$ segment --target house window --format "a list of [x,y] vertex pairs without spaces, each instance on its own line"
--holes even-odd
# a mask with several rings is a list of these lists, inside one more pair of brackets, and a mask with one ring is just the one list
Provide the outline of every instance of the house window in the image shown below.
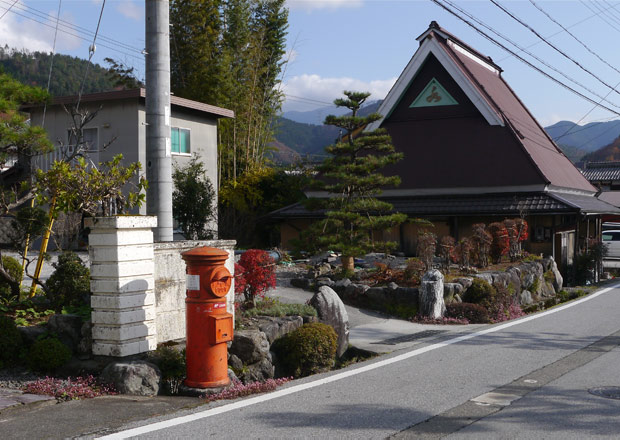
[[171,130],[171,152],[178,154],[191,154],[190,134],[190,129],[177,128],[173,127]]

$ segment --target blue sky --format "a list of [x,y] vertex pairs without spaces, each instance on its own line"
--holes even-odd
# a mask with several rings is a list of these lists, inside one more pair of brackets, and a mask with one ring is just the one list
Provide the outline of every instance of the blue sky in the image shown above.
[[[494,60],[504,69],[504,77],[542,124],[546,125],[565,119],[577,121],[595,106],[554,83],[482,37],[467,25],[428,0],[289,0],[289,61],[284,78],[284,90],[288,96],[284,110],[310,110],[332,101],[343,89],[368,90],[378,99],[384,96],[418,47],[417,36],[426,30],[430,21],[435,20],[444,28]],[[594,75],[587,73],[555,51],[489,1],[450,1],[514,41],[589,90],[584,89],[534,60],[534,64],[598,102],[602,97],[612,102],[606,104],[620,113],[620,94],[612,90],[620,81],[617,41],[620,37],[620,1],[533,1],[574,34],[591,50],[614,67],[607,66],[543,14],[528,0],[499,1],[502,5],[526,22],[553,44],[572,57]],[[113,57],[136,67],[141,77],[144,72],[143,61],[139,51],[144,45],[144,5],[142,1],[107,0],[105,6],[94,60],[101,63],[104,57]],[[56,17],[58,1],[20,0],[0,21],[0,44],[37,50],[51,50],[54,33],[54,22],[31,14],[38,10]],[[82,28],[71,30],[65,26],[58,35],[57,52],[88,58],[88,47],[99,16],[102,0],[62,0],[61,20]],[[581,123],[616,117],[613,113],[596,107]],[[15,1],[0,0],[0,16]],[[48,27],[31,19],[46,22]]]

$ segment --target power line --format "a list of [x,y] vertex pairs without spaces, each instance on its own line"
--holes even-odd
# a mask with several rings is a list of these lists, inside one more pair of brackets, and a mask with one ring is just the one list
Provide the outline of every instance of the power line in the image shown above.
[[103,0],[100,12],[96,29],[91,46],[89,48],[89,55],[88,62],[86,66],[85,72],[81,86],[79,91],[78,98],[76,105],[76,109],[78,109],[80,104],[84,86],[86,81],[91,63],[92,57],[96,49],[95,45],[105,5],[106,1],[107,0]]
[[532,5],[545,15],[552,21],[560,27],[587,50],[601,61],[614,70],[620,74],[620,70],[615,67],[601,57],[578,38],[560,23],[556,20],[547,12],[533,0],[529,0]]
[[[50,21],[56,21],[60,23],[65,27],[71,30],[79,32],[86,35],[88,38],[92,38],[93,32],[86,28],[59,18],[60,17],[54,17],[36,8],[23,4],[19,4],[16,8],[37,17]],[[141,53],[142,49],[135,47],[114,39],[99,34],[98,39],[108,42],[111,44],[123,46],[125,49]],[[8,0],[0,0],[1,3],[8,3]]]
[[[620,23],[616,17],[609,11],[609,14],[600,16],[600,18],[608,24],[613,28],[619,31],[620,31],[620,29],[615,26]],[[591,1],[592,6],[597,10],[602,10],[603,8],[595,2]],[[583,4],[587,6],[588,5],[582,2],[582,4]],[[611,23],[607,21],[608,18],[611,22]],[[605,19],[602,18],[605,17]]]
[[[597,16],[604,22],[617,31],[620,32],[620,28],[616,27],[613,23],[611,23],[602,15],[601,14],[606,11],[600,11],[600,8],[597,14]],[[596,13],[596,11],[592,8],[585,2],[581,0],[579,2],[592,12]]]
[[0,20],[14,7],[19,0],[15,0],[10,6],[8,9],[6,9],[4,13],[0,16]]
[[[56,30],[54,36],[53,46],[51,55],[50,64],[47,86],[46,90],[49,93],[53,68],[53,61],[54,59],[56,42],[58,30],[58,21],[60,18],[62,0],[59,0],[58,10],[57,15],[57,23]],[[44,128],[45,124],[46,111],[47,105],[47,100],[46,100],[43,111],[42,122],[41,126]]]
[[[134,55],[123,51],[116,47],[111,46],[104,44],[100,44],[100,46],[105,47],[109,49],[133,58],[138,59],[142,61],[144,57]],[[11,10],[12,13],[43,25],[50,28],[54,29],[55,26],[38,20],[34,18],[24,14]],[[89,39],[68,31],[60,29],[59,31],[87,42],[91,41]]]
[[521,51],[525,53],[550,69],[554,71],[573,83],[573,84],[577,85],[595,96],[607,102],[617,108],[620,108],[618,105],[606,99],[609,93],[604,97],[598,94],[598,93],[579,82],[552,65],[521,46],[508,37],[502,34],[473,15],[453,3],[449,0],[443,0],[444,2],[484,27],[511,44]]
[[[571,87],[531,63],[519,55],[478,28],[472,23],[460,16],[445,5],[441,4],[439,0],[430,0],[468,25],[485,38],[512,55],[527,65],[540,73],[557,84],[565,88],[580,97],[594,104],[598,104],[596,101]],[[606,106],[600,105],[603,108],[616,115],[620,116],[620,113]]]
[[546,44],[553,49],[559,53],[567,59],[571,61],[581,69],[590,75],[598,81],[615,92],[620,95],[620,93],[615,88],[608,84],[578,62],[563,51],[552,44],[547,40],[528,24],[516,16],[501,5],[495,0],[490,0],[492,3],[520,24],[529,30],[533,33]]

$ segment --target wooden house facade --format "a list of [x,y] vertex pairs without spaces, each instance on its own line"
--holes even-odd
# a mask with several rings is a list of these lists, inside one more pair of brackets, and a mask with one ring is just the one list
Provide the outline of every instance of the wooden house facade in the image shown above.
[[[450,235],[457,239],[470,235],[472,223],[484,223],[525,216],[530,226],[530,240],[524,247],[531,253],[553,255],[559,263],[570,264],[577,251],[587,245],[588,239],[600,236],[602,214],[619,214],[619,209],[596,198],[597,190],[568,159],[550,138],[502,77],[502,69],[491,60],[433,23],[418,39],[420,45],[378,110],[382,118],[366,129],[385,128],[391,136],[396,149],[404,154],[404,159],[384,170],[385,174],[401,176],[400,187],[384,190],[382,198],[393,204],[395,211],[433,221],[436,235]],[[272,213],[271,218],[280,222],[283,247],[310,222],[325,215],[319,211],[308,211],[299,203]],[[399,242],[401,250],[410,255],[415,253],[417,231],[415,225],[405,224],[385,237]],[[309,197],[324,197],[328,194],[308,193]]]

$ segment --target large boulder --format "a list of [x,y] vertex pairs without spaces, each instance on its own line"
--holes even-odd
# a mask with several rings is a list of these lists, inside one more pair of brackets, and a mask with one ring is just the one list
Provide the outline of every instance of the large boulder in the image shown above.
[[554,288],[556,293],[561,291],[563,286],[563,278],[558,268],[556,263],[552,257],[548,257],[547,259],[550,260],[549,269],[552,273],[554,277],[554,279],[552,282]]
[[286,317],[279,317],[275,318],[267,317],[260,317],[259,328],[266,336],[270,345],[275,340],[295,330],[303,325],[304,321],[303,317],[299,316],[288,316]]
[[109,364],[103,369],[100,379],[103,383],[112,384],[118,392],[125,394],[143,396],[153,396],[158,394],[160,385],[161,375],[159,368],[155,365],[151,363],[142,361],[132,361],[128,362],[117,362]]
[[444,283],[444,300],[446,304],[448,304],[454,301],[455,295],[461,295],[464,290],[463,284],[457,283]]
[[348,315],[343,302],[339,297],[334,290],[326,286],[322,286],[314,296],[310,299],[310,303],[317,311],[319,317],[319,321],[325,324],[331,325],[335,330],[338,336],[338,341],[337,356],[341,357],[348,348],[349,336],[349,324]]
[[420,312],[422,316],[430,317],[432,319],[438,319],[443,317],[446,310],[444,299],[444,278],[440,271],[434,269],[425,273],[422,279],[419,292]]
[[265,332],[253,330],[239,330],[235,332],[233,341],[229,349],[230,353],[236,355],[243,363],[247,365],[262,361],[263,359],[267,359],[271,360],[269,352],[270,345]]
[[51,316],[48,322],[48,331],[57,335],[61,342],[70,347],[73,352],[77,352],[82,336],[83,319],[80,316],[71,314],[56,314]]

